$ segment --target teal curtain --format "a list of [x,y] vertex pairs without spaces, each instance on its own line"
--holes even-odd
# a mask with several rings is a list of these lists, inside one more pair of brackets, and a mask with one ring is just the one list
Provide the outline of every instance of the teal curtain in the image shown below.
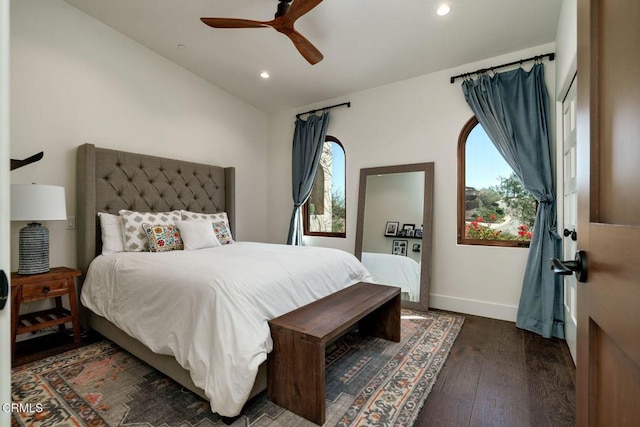
[[325,112],[320,116],[312,115],[306,120],[298,118],[295,124],[292,158],[292,186],[293,208],[287,242],[290,245],[301,245],[303,236],[301,212],[301,207],[307,200],[310,195],[321,157],[329,120],[329,113]]
[[531,192],[539,203],[531,241],[518,310],[516,326],[539,334],[546,338],[555,337],[564,338],[563,284],[560,278],[550,270],[550,258],[560,257],[560,237],[557,232],[556,205],[552,171],[549,108],[549,99],[544,78],[544,65],[537,62],[528,72],[521,68],[491,76],[483,75],[474,80],[468,79],[463,82],[462,89],[467,102],[495,146],[520,179],[527,190]]

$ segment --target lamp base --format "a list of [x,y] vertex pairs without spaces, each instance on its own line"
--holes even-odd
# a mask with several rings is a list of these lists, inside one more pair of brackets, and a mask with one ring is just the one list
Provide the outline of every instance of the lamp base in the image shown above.
[[50,271],[49,256],[49,231],[39,223],[29,223],[26,227],[22,228],[19,233],[19,263],[18,274],[26,275],[44,273]]

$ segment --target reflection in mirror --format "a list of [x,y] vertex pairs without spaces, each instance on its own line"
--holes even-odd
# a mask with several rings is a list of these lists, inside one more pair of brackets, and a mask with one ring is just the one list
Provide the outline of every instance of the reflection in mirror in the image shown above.
[[356,245],[356,255],[370,272],[377,283],[400,287],[404,307],[424,310],[428,309],[428,297],[430,270],[433,175],[433,163],[417,164],[361,169]]
[[[407,300],[419,302],[421,249],[422,240],[415,237],[415,230],[422,230],[422,220],[424,193],[424,172],[405,172],[396,174],[372,175],[367,176],[362,251],[362,261],[373,276],[376,282],[401,287],[401,298]],[[399,223],[397,229],[393,230],[395,223]],[[391,230],[387,227],[387,223],[391,224]]]

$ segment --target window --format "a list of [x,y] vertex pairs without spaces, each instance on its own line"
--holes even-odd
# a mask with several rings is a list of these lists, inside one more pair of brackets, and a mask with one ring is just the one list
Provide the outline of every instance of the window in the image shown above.
[[322,154],[310,197],[303,207],[303,220],[304,234],[309,236],[346,237],[345,152],[343,146],[337,138],[327,135],[324,144]]
[[495,147],[474,115],[465,125],[460,134],[458,146],[458,243],[463,244],[522,247],[528,247],[531,239],[537,206],[536,200],[524,187],[509,165]]

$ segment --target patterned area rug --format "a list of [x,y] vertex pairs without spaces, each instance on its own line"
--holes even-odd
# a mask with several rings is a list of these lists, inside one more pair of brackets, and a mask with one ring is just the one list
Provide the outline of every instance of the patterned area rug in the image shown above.
[[[110,342],[104,341],[16,368],[12,372],[12,400],[19,405],[13,413],[12,426],[149,426],[153,427],[224,426],[220,417],[210,411],[208,403]],[[325,426],[408,426],[412,425],[432,388],[464,321],[464,317],[438,312],[422,313],[402,310],[402,341],[398,343],[349,333],[328,349],[326,360],[326,387],[327,413]],[[316,425],[268,401],[265,391],[248,402],[241,416],[232,426],[272,427],[311,426]]]

